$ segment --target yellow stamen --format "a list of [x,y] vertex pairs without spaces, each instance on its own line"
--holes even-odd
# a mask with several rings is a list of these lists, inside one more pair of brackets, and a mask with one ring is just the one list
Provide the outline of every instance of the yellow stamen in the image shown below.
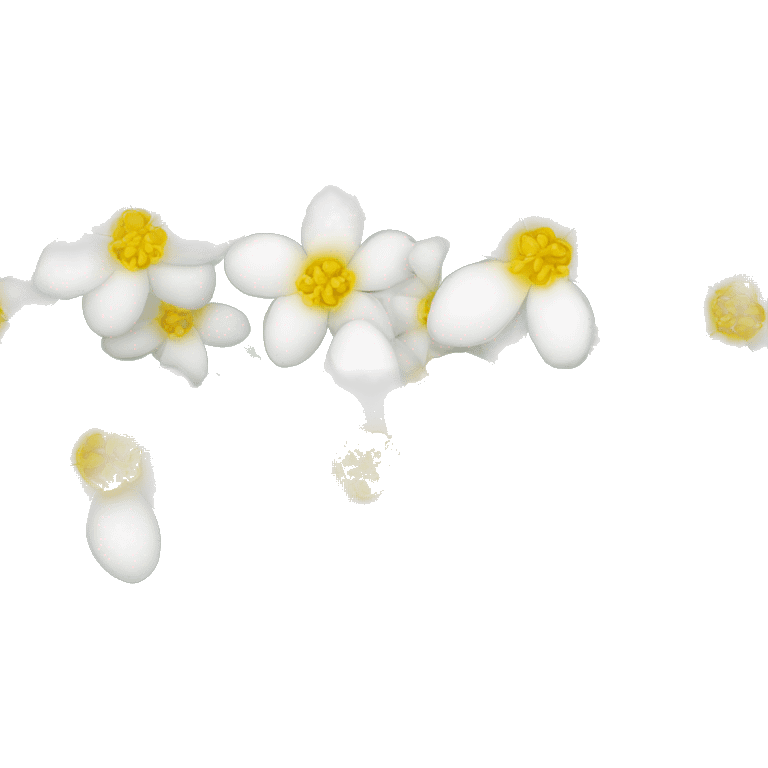
[[164,332],[171,338],[178,339],[186,335],[194,326],[196,311],[189,310],[176,307],[165,302],[161,302],[156,320]]
[[731,339],[747,341],[754,337],[765,322],[766,316],[765,310],[759,301],[756,285],[737,279],[720,289],[716,291],[710,303],[710,312],[716,331]]
[[429,313],[431,308],[432,301],[436,292],[432,291],[419,302],[417,309],[417,317],[420,324],[426,327]]
[[307,263],[296,281],[296,287],[306,306],[327,309],[337,309],[352,290],[355,283],[355,274],[347,268],[342,260],[331,254],[314,257]]
[[124,212],[118,221],[113,233],[113,239],[109,246],[109,252],[115,258],[126,268],[133,272],[157,263],[162,259],[167,238],[166,232],[160,227],[153,226],[150,222],[151,216],[146,212],[133,209]]
[[508,267],[512,274],[525,278],[533,285],[548,286],[561,277],[567,277],[572,256],[572,247],[567,241],[557,237],[551,228],[543,227],[537,229],[520,233],[511,239],[508,248],[510,258]]
[[141,472],[140,465],[140,450],[137,444],[129,438],[118,435],[106,435],[100,432],[94,432],[81,442],[75,453],[75,465],[85,482],[94,487],[104,491],[111,490],[138,478]]

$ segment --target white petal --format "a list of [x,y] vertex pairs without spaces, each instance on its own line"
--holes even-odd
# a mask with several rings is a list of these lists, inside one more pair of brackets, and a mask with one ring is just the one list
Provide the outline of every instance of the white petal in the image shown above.
[[83,296],[83,312],[88,326],[96,333],[102,336],[118,336],[128,332],[141,316],[146,304],[149,293],[149,281],[146,270],[131,272],[120,267],[102,285]]
[[203,342],[209,346],[226,347],[235,345],[243,341],[249,334],[251,329],[248,319],[244,313],[237,309],[228,305],[219,303],[211,303],[205,307],[195,321],[195,326],[199,333]]
[[328,350],[325,367],[337,384],[357,397],[366,411],[368,429],[372,431],[385,431],[383,403],[388,392],[405,383],[392,343],[372,324],[364,320],[353,320],[343,326],[334,337]]
[[178,307],[192,310],[199,309],[209,303],[214,293],[216,281],[214,266],[209,264],[197,266],[176,266],[159,263],[149,267],[148,271],[151,289],[158,298],[170,304]]
[[180,339],[169,338],[154,354],[162,366],[180,374],[186,378],[192,386],[199,386],[208,374],[208,358],[204,344],[195,328],[193,328]]
[[352,291],[350,295],[346,298],[340,308],[329,312],[328,327],[334,335],[345,323],[358,319],[369,321],[390,339],[394,338],[393,330],[387,313],[379,300],[372,296],[358,291]]
[[361,243],[365,216],[357,198],[334,186],[328,186],[318,193],[309,204],[302,226],[301,239],[305,252],[311,256],[317,253],[335,253],[347,260],[351,258]]
[[428,330],[431,337],[439,344],[456,347],[468,347],[483,343],[493,338],[515,317],[528,291],[528,284],[510,273],[505,263],[493,260],[488,260],[463,267],[449,275],[442,283],[433,298],[428,319]]
[[75,243],[55,242],[46,246],[39,259],[32,280],[35,287],[43,293],[58,299],[69,299],[81,296],[104,283],[107,279],[118,267],[118,263],[108,252],[109,239],[99,235],[86,235]]
[[319,348],[325,336],[328,325],[328,312],[319,309],[307,307],[298,294],[276,298],[271,304],[264,318],[264,341],[266,353],[274,364],[283,367],[290,367],[304,362]]
[[161,264],[179,266],[199,266],[205,264],[217,264],[222,260],[229,244],[215,244],[203,241],[186,240],[174,235],[163,223],[152,221],[154,225],[161,224],[167,235],[167,241],[165,245]]
[[87,542],[95,559],[111,576],[128,583],[137,583],[148,577],[154,570],[159,560],[161,547],[161,536],[158,522],[149,503],[136,488],[130,486],[108,493],[98,493],[94,496],[87,520],[86,531]]
[[594,315],[586,297],[580,289],[568,279],[558,279],[549,287],[532,287],[528,297],[526,312],[530,336],[544,361],[555,368],[572,368],[581,364],[587,357],[594,341],[595,331]]
[[422,364],[412,350],[398,337],[391,342],[403,377],[406,381],[411,382],[423,377],[426,372],[424,364]]
[[102,338],[102,349],[113,358],[124,360],[134,360],[139,359],[156,350],[167,337],[155,322],[147,322],[136,326],[125,334],[119,336]]
[[416,242],[408,256],[408,264],[413,271],[430,290],[435,290],[439,284],[443,262],[449,249],[449,242],[439,236]]
[[376,291],[388,288],[409,278],[412,274],[408,262],[408,256],[414,245],[413,239],[405,233],[393,230],[386,230],[374,234],[365,241],[348,264],[348,268],[354,272],[356,277],[355,289],[366,291]]
[[416,297],[399,295],[392,298],[390,304],[390,314],[396,334],[399,335],[420,325],[418,318],[418,309],[421,299]]
[[410,350],[423,367],[428,362],[431,344],[431,338],[424,327],[418,329],[414,329],[405,333],[398,337],[403,344]]
[[263,298],[275,298],[296,292],[296,280],[307,257],[303,248],[290,238],[274,234],[256,234],[239,239],[229,248],[224,259],[224,269],[229,280],[240,291],[248,295]]

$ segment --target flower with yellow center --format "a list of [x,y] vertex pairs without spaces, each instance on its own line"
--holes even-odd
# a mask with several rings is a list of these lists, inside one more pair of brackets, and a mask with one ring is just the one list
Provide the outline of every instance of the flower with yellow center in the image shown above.
[[161,541],[159,525],[152,506],[155,489],[154,476],[148,453],[132,437],[91,429],[79,438],[72,452],[72,462],[91,501],[86,527],[86,540],[95,559],[104,570],[114,577],[128,583],[139,583],[152,573],[159,562]]
[[748,346],[753,350],[764,346],[768,337],[765,326],[766,316],[765,306],[756,283],[750,278],[744,275],[737,275],[720,282],[711,288],[707,295],[705,303],[705,314],[708,332],[711,336],[734,346]]
[[163,301],[192,310],[205,306],[211,299],[215,286],[215,264],[221,260],[225,247],[197,241],[185,241],[172,234],[156,215],[140,209],[123,209],[75,243],[53,242],[42,251],[33,278],[33,283],[39,291],[56,299],[83,297],[83,312],[87,323],[94,332],[105,337],[119,336],[127,332],[141,316],[151,291]]
[[0,278],[0,341],[9,327],[9,319],[25,306],[33,304],[48,305],[53,304],[56,300],[38,291],[30,281],[26,281],[11,277]]
[[137,360],[151,353],[163,366],[185,377],[192,386],[199,386],[208,374],[208,358],[206,346],[232,347],[244,340],[250,332],[250,325],[246,316],[234,307],[218,303],[210,303],[198,310],[190,310],[170,304],[150,295],[142,315],[134,326],[121,336],[102,339],[102,349],[113,358],[121,360]]
[[405,233],[393,230],[380,231],[362,242],[364,214],[356,198],[335,187],[325,187],[310,203],[301,228],[301,244],[281,235],[257,234],[237,240],[228,251],[224,259],[225,272],[234,286],[250,296],[273,299],[264,319],[264,340],[266,353],[274,363],[283,367],[294,366],[308,359],[320,346],[329,328],[334,335],[344,324],[354,320],[364,320],[376,327],[389,341],[394,338],[387,312],[373,293],[391,288],[413,276],[408,264],[408,255],[414,246],[414,240]]
[[512,341],[517,323],[527,323],[527,330],[542,359],[555,368],[573,368],[583,363],[596,341],[596,329],[591,306],[581,290],[572,282],[576,253],[575,233],[550,220],[532,217],[520,222],[505,235],[496,251],[486,260],[463,267],[445,278],[433,298],[426,327],[432,340],[443,346],[467,349],[485,357],[494,358],[500,348]]

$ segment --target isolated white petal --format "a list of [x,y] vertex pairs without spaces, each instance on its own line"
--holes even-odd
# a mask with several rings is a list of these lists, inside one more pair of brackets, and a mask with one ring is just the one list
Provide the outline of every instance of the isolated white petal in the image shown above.
[[109,238],[98,235],[86,235],[75,243],[55,242],[46,246],[39,259],[32,279],[34,286],[40,291],[52,297],[60,299],[69,299],[81,296],[104,283],[107,279],[118,267],[118,262],[110,256],[108,249]]
[[379,300],[372,296],[358,291],[352,291],[339,309],[329,312],[328,325],[330,330],[334,335],[345,323],[355,320],[368,320],[390,339],[394,338],[393,330],[387,313]]
[[494,260],[487,260],[462,267],[444,279],[433,299],[428,318],[428,330],[430,335],[438,344],[456,347],[469,347],[484,343],[493,338],[515,317],[527,293],[527,284],[510,273],[505,263]]
[[365,216],[357,198],[334,186],[328,186],[318,193],[309,204],[302,226],[301,235],[301,242],[307,254],[312,255],[318,253],[335,253],[347,260],[351,258],[361,243]]
[[178,307],[192,310],[199,309],[206,305],[211,299],[215,289],[216,279],[214,266],[209,264],[197,266],[176,266],[159,263],[148,268],[150,284],[153,293],[161,300]]
[[348,268],[354,272],[356,277],[355,289],[365,291],[376,291],[386,289],[399,283],[411,276],[411,270],[408,264],[408,256],[415,243],[411,237],[403,232],[392,230],[385,230],[372,235],[363,243],[348,264]]
[[281,367],[289,367],[305,362],[318,348],[324,339],[328,325],[328,311],[307,307],[298,294],[276,298],[271,304],[264,318],[264,342],[266,352],[272,362]]
[[293,240],[285,236],[273,234],[255,234],[236,241],[228,250],[224,259],[224,270],[231,283],[239,290],[248,295],[263,298],[274,298],[288,295],[296,291],[296,280],[307,257],[303,248]]
[[133,329],[122,335],[114,337],[107,337],[102,339],[102,349],[113,358],[124,360],[134,360],[139,359],[156,350],[168,336],[162,332],[157,323],[152,321],[144,323],[139,323]]
[[181,266],[197,266],[205,264],[216,264],[222,260],[229,244],[215,244],[203,241],[186,240],[175,235],[160,221],[155,221],[153,216],[153,224],[161,226],[166,233],[167,239],[164,249],[161,264]]
[[547,288],[533,286],[529,293],[526,308],[527,319],[530,336],[544,361],[555,368],[572,368],[581,364],[587,357],[594,341],[595,329],[594,317],[590,304],[581,290],[568,279],[559,279]]
[[195,321],[195,327],[198,331],[203,342],[209,346],[226,347],[235,345],[243,341],[249,334],[251,329],[248,319],[244,313],[237,309],[228,305],[219,303],[211,303],[205,307]]
[[334,337],[329,347],[325,367],[337,384],[357,397],[366,411],[368,429],[372,431],[385,431],[383,403],[388,392],[404,383],[403,377],[393,345],[379,329],[365,320],[353,320],[343,326]]
[[436,290],[440,280],[442,266],[449,249],[449,242],[441,237],[433,237],[428,239],[417,242],[411,250],[408,256],[408,263],[411,269],[430,290]]
[[168,337],[165,342],[154,354],[162,366],[180,374],[186,378],[192,386],[199,386],[208,374],[208,359],[205,346],[196,329],[193,328],[182,337],[178,339]]
[[114,272],[103,284],[83,297],[83,312],[88,326],[96,333],[102,336],[119,336],[129,331],[141,316],[146,304],[149,293],[149,281],[146,270],[131,272],[121,267]]

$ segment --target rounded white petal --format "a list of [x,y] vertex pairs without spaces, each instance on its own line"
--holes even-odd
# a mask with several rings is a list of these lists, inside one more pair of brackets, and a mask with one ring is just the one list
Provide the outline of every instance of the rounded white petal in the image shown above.
[[290,367],[304,362],[319,348],[325,336],[328,326],[328,311],[307,307],[298,294],[276,298],[270,305],[264,318],[264,342],[267,355],[274,364],[283,367]]
[[408,263],[411,269],[430,290],[436,290],[440,280],[442,266],[449,249],[449,242],[441,237],[433,237],[428,239],[417,242],[411,250],[408,256]]
[[107,337],[102,339],[102,349],[111,357],[122,360],[134,360],[139,359],[156,350],[167,337],[155,322],[147,322],[136,326],[125,334],[114,337]]
[[431,346],[431,338],[424,327],[420,327],[407,332],[398,337],[398,338],[412,353],[419,363],[423,366],[428,362]]
[[568,279],[559,279],[547,288],[533,286],[528,295],[526,314],[530,336],[544,361],[555,368],[572,368],[581,364],[587,357],[594,341],[595,329],[594,315],[588,300],[581,290]]
[[201,308],[210,302],[215,289],[216,279],[214,266],[209,264],[197,266],[176,266],[159,263],[148,268],[151,289],[158,298],[170,304],[181,308],[193,310]]
[[408,261],[408,255],[414,246],[414,240],[408,235],[402,232],[393,230],[386,230],[374,234],[365,241],[348,264],[348,268],[354,272],[356,277],[355,289],[365,291],[375,291],[387,289],[409,278],[412,274]]
[[198,318],[195,322],[195,327],[198,331],[203,342],[209,346],[226,347],[235,345],[243,341],[249,335],[251,328],[248,319],[244,313],[237,309],[228,305],[219,303],[211,303],[201,310]]
[[329,312],[328,325],[331,333],[335,334],[344,324],[353,320],[367,320],[379,329],[389,339],[394,338],[393,329],[386,311],[380,301],[373,296],[353,290],[346,298],[340,308]]
[[334,186],[328,186],[319,192],[309,204],[302,226],[301,241],[306,253],[310,255],[318,253],[335,253],[347,260],[351,258],[361,243],[365,216],[357,198]]
[[123,489],[110,493],[97,493],[91,505],[86,526],[86,539],[93,555],[102,568],[115,578],[128,583],[137,583],[148,577],[154,570],[160,558],[161,538],[158,522],[150,505],[141,493],[134,489]]
[[484,343],[493,338],[515,317],[528,291],[528,284],[510,273],[505,263],[492,259],[462,267],[444,279],[432,300],[427,327],[429,334],[438,344],[455,347],[468,347]]
[[100,286],[83,296],[83,312],[87,324],[96,333],[102,336],[118,336],[128,332],[138,320],[144,310],[149,293],[149,281],[146,270],[131,272],[120,267]]
[[85,236],[75,243],[55,242],[46,246],[39,259],[32,280],[35,288],[45,294],[58,299],[69,299],[81,296],[103,284],[118,267],[118,262],[110,256],[108,249],[109,238],[92,234]]
[[355,395],[364,407],[367,419],[367,428],[371,431],[385,431],[383,404],[387,393],[405,383],[393,345],[381,331],[372,324],[364,320],[354,320],[341,327],[329,346],[325,367],[339,386]]
[[217,264],[222,260],[227,249],[229,243],[217,244],[201,241],[186,240],[175,235],[161,222],[152,221],[153,224],[162,226],[168,236],[160,264],[180,266],[199,266],[205,264]]
[[421,299],[416,297],[404,295],[399,295],[392,298],[389,305],[390,316],[397,335],[401,334],[420,325],[418,318],[418,309]]
[[307,257],[303,248],[293,240],[285,236],[273,234],[255,234],[236,241],[229,249],[224,258],[224,270],[231,283],[239,290],[248,295],[263,298],[273,298],[289,295],[296,291],[296,280]]
[[185,377],[192,386],[199,386],[208,375],[208,358],[204,343],[196,329],[193,328],[179,339],[167,337],[164,343],[153,353],[161,365]]
[[401,337],[398,337],[393,340],[392,344],[403,378],[408,382],[412,382],[422,378],[426,371],[424,364],[422,364],[412,350],[402,341]]

